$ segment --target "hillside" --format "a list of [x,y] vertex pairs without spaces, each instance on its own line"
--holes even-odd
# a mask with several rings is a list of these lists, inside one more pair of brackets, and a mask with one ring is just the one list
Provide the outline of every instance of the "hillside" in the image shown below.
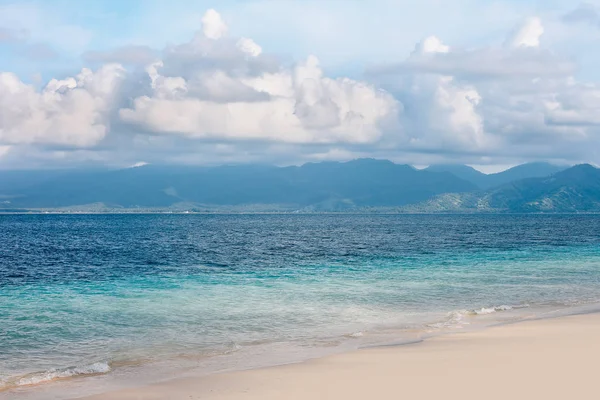
[[519,165],[497,173],[487,174],[481,172],[469,166],[463,165],[432,165],[425,170],[436,172],[449,172],[460,178],[472,183],[481,189],[487,189],[523,179],[531,178],[546,177],[561,171],[565,170],[568,166],[559,166],[548,163],[540,162]]
[[24,173],[17,171],[0,173],[0,195],[4,201],[5,208],[51,208],[87,205],[101,203],[111,208],[162,207],[171,207],[181,203],[202,205],[233,206],[268,204],[287,209],[328,210],[341,210],[362,207],[379,207],[400,206],[421,202],[441,193],[452,192],[465,192],[475,190],[476,186],[449,173],[438,173],[417,170],[407,165],[400,165],[384,160],[360,159],[344,163],[334,162],[311,163],[298,167],[242,166],[202,167],[158,166],[148,165],[140,167],[116,170],[42,172],[38,176],[34,172]]
[[[287,212],[371,211],[388,212],[600,212],[600,170],[588,164],[578,165],[547,176],[519,178],[533,174],[544,174],[557,166],[534,164],[528,164],[516,167],[499,174],[486,175],[465,166],[437,166],[422,170],[384,160],[360,159],[347,162],[326,162],[287,167],[259,166],[236,166],[202,167],[146,165],[140,167],[111,170],[0,171],[0,211],[59,209],[72,212],[91,212],[140,210],[144,211],[163,210],[179,211],[264,212],[274,211]],[[481,190],[481,185],[491,184],[489,179],[503,182],[511,177],[517,177],[512,181]]]
[[533,178],[521,180],[499,187],[486,194],[485,199],[491,208],[506,209],[516,212],[583,212],[600,211],[600,170],[588,164],[581,164],[546,178]]
[[533,212],[571,213],[576,212],[600,212],[600,170],[588,164],[581,164],[557,173],[548,177],[522,179],[487,190],[468,193],[448,193],[436,196],[420,204],[408,207],[406,211],[423,212]]

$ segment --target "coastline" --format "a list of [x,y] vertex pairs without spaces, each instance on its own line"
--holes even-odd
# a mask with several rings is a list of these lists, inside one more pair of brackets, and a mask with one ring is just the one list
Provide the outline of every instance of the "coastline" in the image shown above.
[[397,398],[402,395],[411,398],[473,398],[504,399],[509,397],[554,399],[575,398],[592,398],[595,388],[595,362],[600,356],[600,347],[597,340],[600,335],[600,312],[533,320],[499,325],[482,330],[436,336],[417,343],[394,346],[373,347],[298,363],[236,372],[230,372],[195,378],[176,379],[155,384],[79,398],[80,400],[183,399],[199,398],[212,400],[263,399],[357,399],[372,396],[379,398]]

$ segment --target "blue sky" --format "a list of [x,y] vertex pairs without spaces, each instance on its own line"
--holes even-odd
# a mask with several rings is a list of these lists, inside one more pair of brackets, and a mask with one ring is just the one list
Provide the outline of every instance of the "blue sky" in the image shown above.
[[[360,74],[368,64],[402,59],[411,52],[416,42],[430,35],[436,35],[457,46],[468,47],[502,42],[506,34],[519,20],[532,15],[544,15],[554,19],[573,9],[573,3],[568,1],[507,1],[503,2],[477,1],[360,1],[356,0],[294,1],[278,0],[196,1],[134,0],[123,1],[65,0],[52,0],[33,2],[1,0],[3,25],[21,26],[30,31],[32,41],[47,43],[59,53],[60,57],[52,62],[36,63],[26,62],[12,51],[3,49],[0,67],[4,69],[31,72],[61,71],[65,74],[82,66],[81,54],[88,50],[103,50],[130,44],[146,45],[160,49],[170,43],[179,43],[187,40],[198,30],[203,13],[210,8],[217,9],[230,25],[232,35],[251,37],[269,51],[286,57],[299,58],[314,54],[322,60],[324,67],[334,74]],[[579,54],[587,59],[588,54]]]
[[[245,162],[299,163],[306,161],[373,156],[422,165],[437,162],[462,162],[479,165],[508,165],[531,160],[600,163],[597,152],[597,112],[600,53],[600,2],[542,1],[422,0],[330,1],[193,1],[129,0],[85,1],[51,0],[32,2],[0,0],[0,73],[4,73],[4,96],[0,98],[0,168],[90,163],[123,164],[142,161],[200,163]],[[258,48],[254,53],[241,45],[241,38]],[[209,24],[219,33],[213,38],[203,30]],[[225,124],[208,118],[206,114],[229,120]],[[204,23],[208,10],[216,11]],[[83,79],[82,69],[91,70]]]

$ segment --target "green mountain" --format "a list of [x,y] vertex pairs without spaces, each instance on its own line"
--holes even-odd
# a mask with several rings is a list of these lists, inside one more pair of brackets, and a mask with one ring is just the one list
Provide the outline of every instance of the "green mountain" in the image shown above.
[[520,180],[494,189],[487,194],[485,199],[492,208],[501,209],[507,209],[514,212],[593,212],[600,211],[600,170],[588,164],[581,164],[546,178],[535,178]]
[[449,172],[460,178],[472,183],[481,189],[486,189],[501,185],[521,179],[541,177],[546,177],[566,169],[566,166],[559,166],[542,162],[528,163],[516,166],[501,172],[490,174],[483,173],[469,166],[463,165],[432,165],[425,170],[436,172]]
[[600,212],[600,170],[588,164],[581,164],[547,177],[522,179],[487,190],[468,193],[448,193],[436,196],[418,205],[412,206],[407,211],[434,212],[454,212],[458,211],[471,212],[483,211],[492,212],[563,212],[567,213],[578,212]]

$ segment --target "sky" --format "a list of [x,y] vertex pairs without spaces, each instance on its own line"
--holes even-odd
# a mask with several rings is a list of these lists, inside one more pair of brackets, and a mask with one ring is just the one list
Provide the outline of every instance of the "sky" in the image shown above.
[[529,161],[547,161],[561,164],[600,163],[600,2],[505,0],[368,0],[236,0],[204,1],[166,0],[61,0],[27,1],[0,0],[0,169],[100,166],[120,167],[143,163],[175,163],[208,165],[254,163],[282,165],[371,157],[422,166],[443,163],[465,163],[489,171]]

